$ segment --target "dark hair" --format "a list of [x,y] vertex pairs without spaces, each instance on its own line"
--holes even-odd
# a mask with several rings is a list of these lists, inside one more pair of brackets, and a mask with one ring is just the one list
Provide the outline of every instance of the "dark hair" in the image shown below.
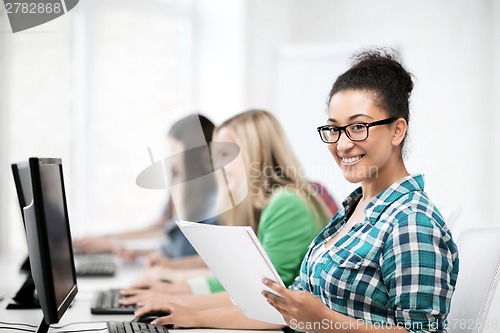
[[412,75],[403,67],[401,58],[395,50],[381,48],[380,49],[366,50],[354,54],[354,60],[350,69],[338,77],[332,87],[329,95],[328,104],[330,103],[332,96],[339,92],[347,90],[362,90],[374,93],[374,103],[379,107],[387,111],[389,117],[397,118],[404,118],[408,124],[410,116],[409,109],[409,100],[413,87]]
[[212,137],[214,129],[214,125],[209,119],[202,115],[198,114],[191,114],[179,120],[173,124],[168,133],[168,135],[182,142],[189,147],[193,146],[193,140],[197,138],[197,136],[193,134],[193,130],[199,128],[198,125],[199,123],[203,132],[204,138],[206,143],[210,143],[212,141]]
[[[213,169],[210,158],[210,146],[215,125],[209,119],[202,115],[198,114],[191,114],[179,120],[172,125],[167,135],[183,143],[186,150],[180,153],[184,155],[185,178],[182,182],[186,182],[186,186],[184,194],[185,210],[183,218],[192,221],[198,222],[202,220],[202,216],[205,214],[206,204],[210,202],[210,195],[216,187],[215,177],[212,173]],[[200,190],[200,185],[189,181],[199,178],[204,176],[204,190]],[[201,133],[198,133],[200,126],[203,133],[203,137],[206,144],[200,143]]]

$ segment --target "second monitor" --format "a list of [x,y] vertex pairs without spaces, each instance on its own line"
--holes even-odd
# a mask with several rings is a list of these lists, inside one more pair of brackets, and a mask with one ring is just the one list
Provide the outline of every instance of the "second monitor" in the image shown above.
[[[115,275],[117,268],[117,264],[114,255],[110,253],[100,253],[96,254],[77,254],[75,257],[75,264],[77,276],[94,277],[107,277]],[[11,165],[14,180],[20,208],[23,222],[24,225],[24,217],[23,208],[27,206],[33,200],[33,196],[31,186],[31,178],[29,166],[27,162],[22,163],[15,163]],[[29,295],[25,295],[21,293],[16,301],[19,307],[23,307],[23,301],[28,309],[31,305],[29,303]],[[22,271],[30,275],[29,259],[26,260],[21,267]]]
[[[30,174],[33,199],[31,203],[23,209],[24,213],[29,256],[30,260],[31,271],[44,317],[36,333],[46,333],[50,325],[58,322],[66,311],[78,292],[72,246],[70,227],[64,187],[62,164],[61,159],[45,159],[33,157],[29,159]],[[147,332],[168,333],[164,326],[124,321],[126,322],[108,322],[108,329],[110,333],[125,332]]]
[[31,203],[23,208],[31,271],[44,317],[37,331],[39,333],[46,333],[50,324],[58,322],[73,300],[78,291],[71,242],[71,238],[64,186],[61,159],[48,159],[30,158],[29,163],[31,178],[33,199]]

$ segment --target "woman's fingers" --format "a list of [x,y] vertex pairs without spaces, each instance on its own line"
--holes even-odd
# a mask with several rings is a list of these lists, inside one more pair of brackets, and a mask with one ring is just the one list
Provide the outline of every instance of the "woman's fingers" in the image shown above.
[[275,292],[277,294],[283,297],[284,298],[286,298],[288,293],[290,292],[288,289],[269,279],[265,278],[262,281],[264,285],[265,285]]
[[119,302],[120,304],[125,305],[131,305],[138,304],[139,300],[137,297],[131,296],[133,297],[128,297],[120,299]]
[[148,313],[155,311],[160,311],[168,313],[172,312],[173,308],[172,304],[168,303],[149,303],[137,309],[134,313],[135,317],[140,317]]
[[130,288],[126,289],[124,289],[120,291],[120,294],[124,296],[131,296],[139,294],[145,291],[144,289]]

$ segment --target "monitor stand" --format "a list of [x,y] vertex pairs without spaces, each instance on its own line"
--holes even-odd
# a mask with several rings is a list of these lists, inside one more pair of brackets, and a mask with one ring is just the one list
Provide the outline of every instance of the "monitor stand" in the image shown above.
[[35,332],[36,333],[47,333],[49,329],[50,325],[45,322],[45,318],[42,318],[42,320],[40,324]]
[[31,272],[29,257],[27,257],[21,265],[20,270],[21,273],[25,273],[27,274]]
[[35,295],[35,287],[33,279],[31,275],[32,274],[28,274],[26,280],[19,290],[13,298],[11,302],[7,305],[6,309],[35,309],[40,308],[40,305],[38,299]]

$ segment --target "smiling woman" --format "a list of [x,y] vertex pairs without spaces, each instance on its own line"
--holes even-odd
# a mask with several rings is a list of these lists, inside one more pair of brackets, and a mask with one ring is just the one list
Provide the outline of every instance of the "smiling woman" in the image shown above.
[[360,53],[351,68],[337,79],[330,92],[328,125],[317,128],[321,138],[325,142],[347,181],[362,184],[343,202],[343,207],[312,243],[303,261],[300,276],[288,290],[270,281],[263,282],[281,296],[263,292],[271,304],[279,310],[292,329],[314,328],[315,332],[326,332],[336,328],[354,332],[383,331],[394,328],[414,332],[443,332],[458,273],[458,256],[456,246],[441,214],[424,192],[423,175],[410,175],[406,169],[402,155],[409,119],[409,99],[413,86],[411,76],[403,67],[395,54],[381,49]]

